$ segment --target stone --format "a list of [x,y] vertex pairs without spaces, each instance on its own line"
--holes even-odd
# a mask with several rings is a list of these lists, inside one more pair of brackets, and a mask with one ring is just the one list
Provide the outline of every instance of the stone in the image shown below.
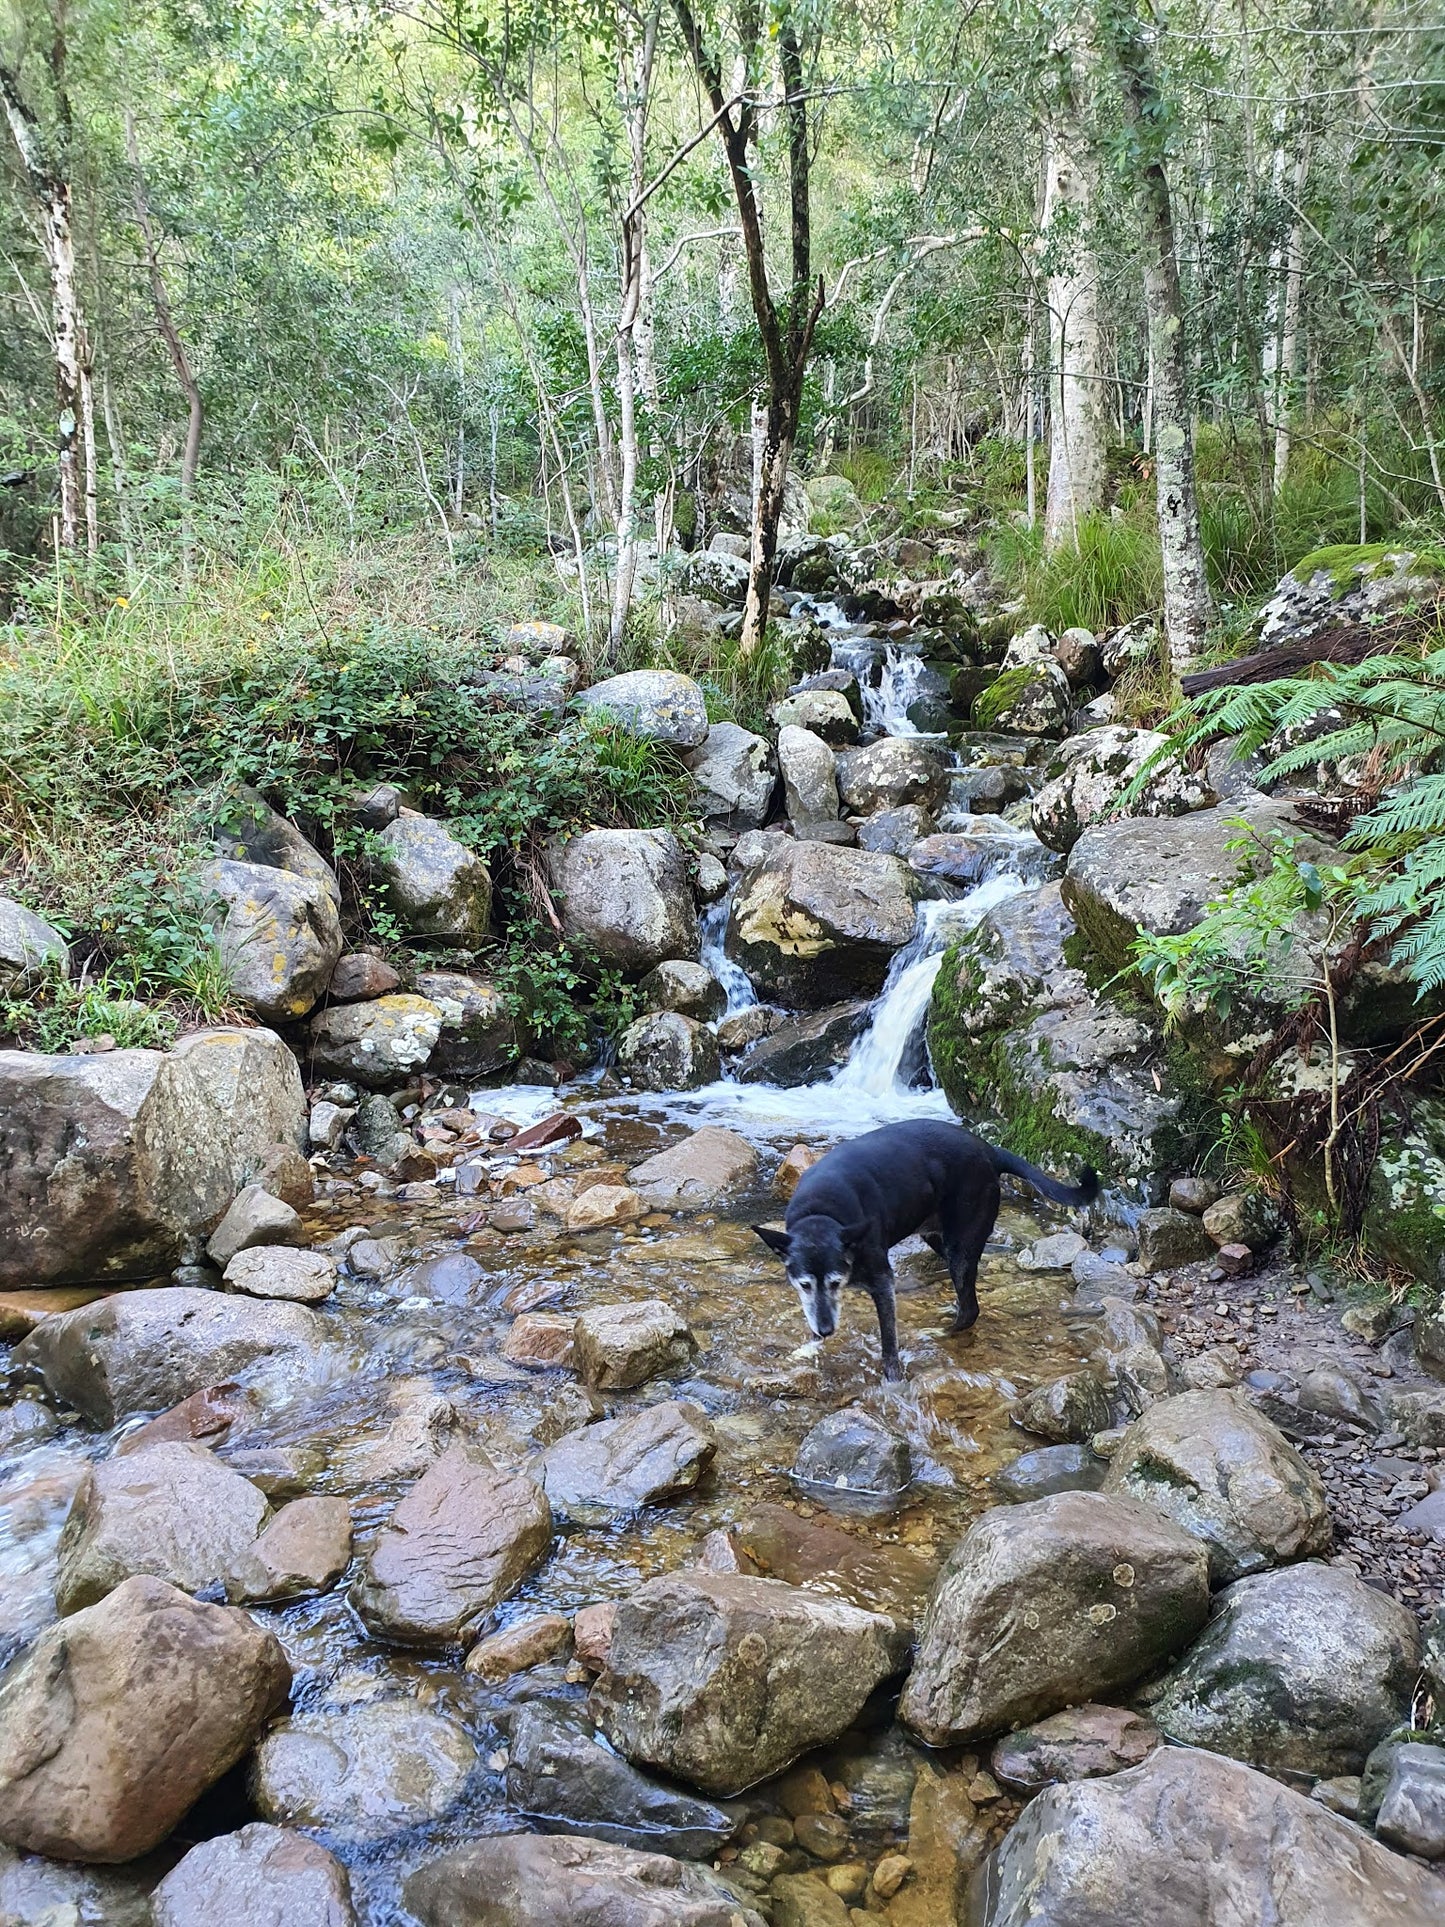
[[221,1579],[231,1562],[252,1547],[271,1509],[256,1487],[200,1447],[179,1443],[160,1443],[123,1458],[98,1461],[85,1471],[59,1539],[56,1602],[61,1615],[73,1614],[100,1601],[128,1579],[142,1574],[162,1580],[184,1592],[195,1593]]
[[1074,703],[1066,674],[1052,659],[1018,664],[1003,670],[973,702],[972,722],[975,729],[1010,734],[1033,736],[1063,735]]
[[106,1863],[133,1859],[157,1846],[206,1790],[244,1756],[289,1691],[290,1669],[277,1639],[237,1609],[198,1603],[158,1579],[137,1576],[124,1582],[100,1602],[43,1631],[0,1683],[0,1841],[61,1859]]
[[1106,1705],[1084,1704],[1009,1734],[995,1744],[989,1762],[995,1778],[1004,1786],[1031,1795],[1047,1785],[1107,1776],[1139,1765],[1162,1741],[1151,1720],[1137,1713]]
[[232,1202],[207,1244],[207,1254],[213,1263],[224,1270],[235,1254],[257,1247],[276,1245],[296,1246],[304,1242],[305,1232],[298,1212],[290,1205],[268,1193],[257,1183],[243,1188]]
[[728,956],[745,968],[760,993],[792,1009],[814,1009],[842,998],[877,995],[895,952],[914,937],[916,885],[899,859],[823,843],[770,838],[766,850],[744,869],[731,899],[725,943]]
[[670,745],[682,751],[695,750],[708,739],[709,727],[703,690],[690,678],[669,670],[638,670],[611,677],[580,693],[576,700],[585,710],[606,712],[631,734]]
[[777,1023],[770,1033],[748,1048],[734,1074],[742,1081],[794,1088],[818,1083],[847,1061],[857,1040],[871,1020],[873,1009],[870,999],[852,999]]
[[823,1881],[813,1874],[781,1874],[770,1885],[773,1927],[847,1927],[849,1912],[847,1906]]
[[[1048,760],[1043,786],[1035,793],[1029,814],[1034,834],[1050,848],[1067,854],[1087,829],[1114,816],[1123,797],[1148,762],[1166,747],[1168,738],[1157,731],[1109,726],[1066,738]],[[1159,764],[1125,814],[1131,817],[1176,817],[1212,805],[1217,799],[1205,779],[1192,774],[1170,759]]]
[[969,1889],[969,1921],[981,1927],[1089,1927],[1096,1923],[1148,1922],[1151,1927],[1325,1927],[1425,1927],[1440,1918],[1436,1876],[1383,1849],[1360,1829],[1271,1778],[1208,1752],[1160,1747],[1132,1772],[1045,1789],[1028,1807]]
[[604,963],[641,974],[668,959],[696,957],[700,941],[684,851],[671,832],[660,830],[592,829],[548,847],[547,862],[551,886],[558,897],[566,936],[589,943]]
[[665,1301],[654,1299],[637,1302],[606,1304],[587,1309],[576,1320],[575,1343],[578,1369],[585,1381],[596,1389],[607,1391],[631,1389],[654,1377],[686,1369],[698,1352],[698,1343],[684,1319]]
[[1169,1188],[1168,1202],[1171,1208],[1201,1216],[1220,1197],[1220,1188],[1213,1180],[1192,1176],[1175,1178]]
[[705,850],[697,859],[697,872],[695,882],[696,893],[700,901],[711,903],[718,901],[725,895],[728,884],[728,877],[726,868],[719,858]]
[[864,819],[858,831],[858,846],[864,850],[894,855],[906,859],[918,841],[935,833],[938,826],[931,812],[919,804],[904,804],[892,809],[882,810]]
[[762,1004],[752,1004],[730,1014],[713,1027],[721,1051],[725,1053],[738,1052],[772,1032],[782,1020],[782,1013]]
[[852,1406],[830,1413],[816,1423],[801,1441],[793,1469],[793,1477],[808,1484],[844,1492],[897,1496],[912,1480],[912,1461],[907,1440],[860,1407]]
[[691,597],[709,604],[741,610],[745,602],[749,573],[746,559],[731,550],[709,544],[706,550],[694,551],[688,558],[682,580]]
[[334,869],[304,837],[294,823],[273,809],[260,791],[249,785],[235,785],[205,828],[217,855],[224,859],[271,869],[319,882],[339,904],[340,890]]
[[381,1699],[341,1709],[321,1708],[298,1713],[268,1734],[256,1749],[247,1783],[255,1809],[267,1820],[281,1826],[323,1829],[342,1840],[381,1840],[440,1817],[456,1802],[478,1762],[475,1746],[459,1722],[406,1700]]
[[640,1852],[593,1839],[514,1833],[489,1836],[429,1862],[405,1879],[403,1892],[406,1905],[424,1927],[558,1927],[558,1922],[614,1924],[618,1927],[764,1927],[761,1916],[741,1903],[735,1892],[703,1869],[662,1854]]
[[1102,1486],[1108,1467],[1084,1443],[1048,1446],[1024,1453],[994,1473],[992,1483],[999,1496],[1010,1503],[1021,1503],[1067,1491],[1096,1490]]
[[508,1721],[509,1760],[505,1775],[508,1807],[553,1832],[581,1834],[622,1846],[660,1850],[684,1859],[711,1858],[732,1836],[737,1822],[723,1809],[652,1781],[598,1740],[591,1722],[579,1709],[532,1703],[519,1708]]
[[339,1277],[334,1261],[325,1253],[273,1245],[241,1250],[226,1265],[222,1278],[230,1290],[254,1297],[314,1304],[323,1300],[335,1289]]
[[614,1516],[693,1491],[713,1462],[717,1449],[716,1436],[699,1408],[686,1402],[666,1401],[572,1431],[544,1451],[537,1472],[554,1507],[582,1523],[605,1523]]
[[758,1172],[758,1151],[738,1133],[716,1126],[706,1126],[664,1151],[632,1168],[628,1180],[651,1208],[678,1211],[696,1210],[711,1206],[749,1185]]
[[787,724],[779,731],[778,756],[783,779],[786,814],[797,833],[817,824],[833,823],[840,815],[835,754],[819,734],[793,724]]
[[1078,1232],[1064,1231],[1053,1233],[1039,1239],[1019,1253],[1017,1261],[1021,1269],[1043,1271],[1070,1271],[1077,1259],[1088,1250],[1087,1242]]
[[214,924],[216,941],[235,999],[267,1022],[290,1022],[305,1016],[325,994],[344,944],[334,883],[252,863],[220,860],[203,865],[195,878],[201,890],[217,905]]
[[1208,1551],[1211,1584],[1217,1587],[1284,1562],[1327,1553],[1333,1535],[1322,1481],[1279,1430],[1237,1391],[1199,1389],[1160,1399],[1131,1424],[1111,1460],[1104,1490],[1152,1505],[1203,1542]]
[[760,827],[767,817],[777,777],[776,759],[766,739],[730,722],[713,723],[701,745],[682,756],[698,787],[700,811],[706,819],[730,830],[741,831]]
[[328,987],[328,995],[334,1001],[342,1002],[367,1000],[398,989],[401,983],[400,974],[382,958],[367,952],[344,953],[336,962]]
[[403,1645],[438,1646],[468,1640],[489,1610],[511,1596],[551,1549],[553,1527],[551,1509],[542,1488],[522,1474],[497,1472],[458,1443],[447,1449],[396,1506],[366,1556],[349,1595],[370,1634]]
[[804,485],[807,502],[809,532],[826,535],[855,528],[866,519],[866,512],[854,485],[846,476],[824,474],[808,478]]
[[0,1844],[0,1918],[11,1927],[154,1927],[149,1894],[159,1874],[169,1866],[169,1856],[163,1852],[115,1869],[69,1864],[17,1852]]
[[969,1791],[972,1782],[968,1771],[942,1772],[926,1763],[918,1773],[909,1805],[906,1853],[910,1874],[887,1910],[892,1927],[935,1927],[939,1921],[959,1920],[969,1877],[986,1853],[992,1837],[988,1815],[979,1811]]
[[1097,684],[1102,674],[1102,660],[1097,640],[1091,631],[1082,627],[1071,627],[1061,632],[1054,645],[1054,657],[1067,676],[1073,690],[1086,689]]
[[446,1078],[465,1079],[488,1077],[514,1063],[526,1048],[526,1031],[510,1009],[506,998],[488,981],[458,970],[427,969],[416,972],[412,981],[415,994],[432,1004],[440,1014],[440,1034],[428,1063],[429,1069]]
[[37,987],[50,970],[62,979],[69,975],[69,948],[62,934],[38,915],[8,897],[0,896],[0,990],[22,994]]
[[573,1637],[574,1651],[579,1662],[595,1673],[604,1669],[610,1648],[617,1610],[616,1602],[607,1601],[592,1604],[579,1609],[573,1619]]
[[1396,1748],[1391,1758],[1388,1778],[1375,1821],[1376,1835],[1389,1846],[1434,1862],[1445,1858],[1445,1747],[1414,1742]]
[[972,886],[995,876],[1012,875],[1031,882],[1052,877],[1058,871],[1059,859],[1026,830],[1020,830],[995,817],[967,817],[952,830],[921,838],[909,851],[909,867],[918,875],[942,880],[957,885]]
[[594,1686],[588,1708],[607,1738],[627,1758],[717,1794],[735,1791],[776,1773],[814,1747],[835,1740],[852,1723],[873,1688],[897,1670],[904,1656],[900,1630],[892,1619],[772,1580],[694,1572],[651,1579],[619,1603],[607,1668]]
[[409,932],[441,943],[474,946],[485,938],[490,923],[492,887],[486,864],[438,822],[418,812],[403,808],[394,822],[376,834],[371,845],[373,859],[384,883],[393,910]]
[[[852,1532],[815,1516],[806,1518],[785,1506],[759,1502],[725,1534],[710,1535],[699,1562],[712,1570],[758,1572],[792,1585],[819,1591],[910,1624],[920,1615],[937,1578],[937,1560],[931,1551]],[[868,1513],[893,1509],[869,1505],[858,1509]]]
[[502,1357],[512,1363],[539,1369],[571,1369],[574,1363],[575,1315],[528,1311],[515,1319],[500,1349]]
[[662,1091],[699,1089],[721,1077],[721,1062],[715,1038],[702,1023],[671,1010],[656,1012],[638,1019],[624,1031],[618,1044],[616,1070],[638,1089]]
[[647,1214],[646,1201],[628,1185],[600,1184],[589,1187],[574,1198],[567,1206],[565,1222],[569,1231],[580,1232],[619,1228],[636,1222]]
[[1251,1254],[1263,1251],[1278,1237],[1281,1226],[1278,1208],[1266,1194],[1259,1192],[1234,1192],[1221,1197],[1205,1209],[1202,1215],[1204,1229],[1216,1246],[1244,1245]]
[[1168,1207],[1154,1207],[1140,1213],[1135,1225],[1139,1251],[1139,1262],[1149,1271],[1159,1271],[1198,1262],[1213,1255],[1213,1245],[1198,1216]]
[[797,1143],[786,1154],[775,1172],[771,1188],[774,1197],[784,1202],[790,1199],[802,1175],[826,1154],[823,1150]]
[[1178,1651],[1202,1625],[1209,1607],[1205,1549],[1169,1520],[1130,1499],[1076,1491],[984,1513],[949,1557],[919,1633],[916,1659],[898,1708],[902,1723],[932,1745],[963,1744],[1094,1698],[1132,1682]]
[[1407,1609],[1342,1568],[1310,1561],[1241,1579],[1221,1593],[1213,1618],[1197,1642],[1152,1694],[1148,1710],[1165,1736],[1181,1744],[1206,1747],[1267,1771],[1329,1777],[1360,1771],[1373,1745],[1405,1718],[1418,1670],[1420,1640],[1417,1624]]
[[466,1671],[494,1683],[547,1662],[564,1651],[571,1638],[571,1624],[564,1615],[545,1613],[518,1622],[478,1643],[467,1656]]
[[655,967],[642,982],[640,989],[652,1011],[675,1011],[704,1023],[722,1017],[726,1007],[726,993],[711,972],[699,963],[683,960],[667,960]]
[[60,1428],[55,1415],[37,1399],[21,1398],[0,1410],[0,1454],[8,1455],[23,1453],[53,1437]]
[[349,1506],[343,1497],[316,1496],[297,1498],[277,1511],[250,1547],[233,1562],[225,1577],[227,1598],[234,1604],[272,1603],[317,1595],[328,1590],[345,1571],[352,1554],[352,1524]]
[[0,1288],[101,1284],[149,1278],[175,1269],[196,1239],[211,1232],[238,1191],[252,1180],[273,1145],[286,1142],[300,1149],[306,1142],[306,1107],[297,1060],[273,1032],[259,1029],[196,1032],[169,1051],[120,1050],[97,1056],[55,1056],[0,1050]]
[[206,1840],[191,1848],[155,1890],[152,1900],[154,1927],[229,1927],[241,1920],[249,1927],[355,1927],[347,1872],[339,1860],[318,1843],[297,1832],[253,1822],[233,1833]]
[[846,752],[837,759],[838,786],[841,799],[848,808],[865,817],[913,803],[935,813],[948,797],[948,774],[936,752],[917,740],[905,737],[885,737],[870,746]]
[[311,1021],[309,1043],[311,1059],[316,1072],[331,1076],[344,1076],[377,1091],[406,1086],[429,1062],[442,1032],[443,1016],[437,1005],[417,995],[396,993],[360,1004],[335,1006],[317,1014]]
[[1030,1392],[1014,1404],[1013,1422],[1024,1430],[1056,1443],[1083,1443],[1112,1424],[1113,1413],[1102,1383],[1093,1371],[1083,1370],[1063,1376]]
[[127,1431],[116,1443],[112,1456],[119,1459],[159,1444],[200,1443],[212,1448],[226,1443],[233,1426],[254,1414],[255,1399],[233,1381],[204,1388],[135,1430]]
[[39,1370],[52,1396],[76,1408],[95,1425],[106,1429],[130,1413],[170,1408],[196,1392],[258,1366],[295,1373],[324,1353],[325,1328],[314,1313],[299,1305],[265,1302],[198,1289],[170,1287],[119,1293],[75,1311],[47,1319],[15,1350],[16,1361]]

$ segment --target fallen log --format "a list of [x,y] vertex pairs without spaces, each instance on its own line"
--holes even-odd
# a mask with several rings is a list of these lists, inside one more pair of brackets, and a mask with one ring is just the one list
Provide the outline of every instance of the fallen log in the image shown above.
[[1356,664],[1376,654],[1384,654],[1419,645],[1435,625],[1419,615],[1377,624],[1351,622],[1296,637],[1270,647],[1181,677],[1181,688],[1186,698],[1220,688],[1300,676],[1317,664]]

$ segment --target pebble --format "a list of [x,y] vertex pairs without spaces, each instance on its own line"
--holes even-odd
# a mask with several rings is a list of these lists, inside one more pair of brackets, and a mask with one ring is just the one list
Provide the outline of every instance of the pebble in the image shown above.
[[882,1900],[889,1900],[897,1893],[912,1870],[912,1862],[907,1856],[895,1854],[886,1856],[878,1862],[873,1875],[872,1884],[873,1892]]

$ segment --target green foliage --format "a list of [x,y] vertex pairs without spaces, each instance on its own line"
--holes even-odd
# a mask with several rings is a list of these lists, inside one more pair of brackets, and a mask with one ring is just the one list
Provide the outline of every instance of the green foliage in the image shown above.
[[12,1039],[14,1046],[51,1054],[70,1050],[77,1041],[109,1038],[117,1049],[140,1048],[165,1049],[175,1040],[180,1024],[169,1010],[152,1008],[141,995],[148,988],[135,976],[112,969],[93,979],[69,980],[49,971],[34,990],[24,997],[0,996],[0,1038]]
[[551,1054],[581,1062],[592,1055],[598,1036],[616,1036],[637,1016],[641,1004],[636,989],[616,970],[601,967],[585,946],[565,944],[533,920],[513,930],[513,940],[493,968],[492,982],[504,999],[507,1012]]
[[1055,633],[1077,625],[1101,634],[1158,608],[1162,599],[1162,572],[1156,535],[1135,521],[1100,514],[1082,519],[1076,543],[1067,542],[1045,553],[1041,530],[999,529],[989,539],[990,560],[1015,594],[1023,598],[1027,620],[1042,623]]

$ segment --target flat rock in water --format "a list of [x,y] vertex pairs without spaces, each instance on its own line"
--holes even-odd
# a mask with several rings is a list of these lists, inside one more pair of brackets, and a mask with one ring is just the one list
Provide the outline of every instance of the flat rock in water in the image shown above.
[[1238,1927],[1267,1920],[1273,1927],[1437,1927],[1442,1913],[1437,1876],[1378,1845],[1365,1831],[1264,1775],[1207,1752],[1160,1747],[1141,1766],[1116,1776],[1048,1788],[1033,1801],[970,1886],[968,1919],[981,1927],[1086,1927],[1086,1923],[1149,1923],[1149,1927]]
[[154,1927],[307,1927],[352,1927],[355,1920],[346,1870],[333,1854],[301,1833],[254,1822],[233,1833],[206,1840],[191,1849],[158,1886],[152,1898]]
[[738,1560],[738,1569],[841,1596],[862,1608],[911,1623],[921,1613],[937,1577],[937,1562],[918,1549],[882,1541],[873,1533],[854,1533],[821,1519],[804,1519],[786,1506],[763,1503],[755,1506],[725,1535]]
[[427,1927],[560,1927],[561,1922],[596,1922],[602,1927],[728,1927],[763,1927],[762,1919],[705,1870],[661,1854],[639,1852],[595,1840],[518,1833],[492,1836],[427,1863],[405,1881],[403,1893],[406,1906]]
[[907,1440],[864,1410],[855,1406],[841,1409],[816,1422],[801,1442],[793,1470],[796,1479],[834,1491],[896,1498],[912,1480],[911,1455]]
[[738,1133],[711,1125],[695,1132],[680,1143],[634,1167],[629,1173],[629,1182],[651,1207],[676,1211],[702,1208],[713,1204],[755,1178],[759,1157],[754,1147]]
[[594,1306],[577,1317],[574,1339],[578,1370],[587,1383],[599,1390],[629,1390],[660,1374],[685,1370],[699,1351],[697,1341],[682,1316],[662,1299]]
[[1157,1728],[1143,1715],[1115,1707],[1086,1703],[1005,1736],[994,1746],[989,1763],[996,1780],[1013,1789],[1030,1794],[1049,1784],[1102,1777],[1140,1765],[1162,1741]]
[[438,1817],[456,1801],[477,1763],[477,1750],[460,1723],[405,1700],[382,1700],[344,1709],[319,1709],[297,1715],[269,1733],[257,1748],[250,1767],[248,1786],[253,1803],[264,1818],[280,1825],[325,1829],[349,1840],[380,1840]]
[[297,1498],[277,1512],[252,1546],[235,1561],[226,1575],[227,1597],[234,1603],[267,1603],[314,1595],[326,1591],[344,1572],[352,1553],[352,1524],[349,1506],[343,1498],[327,1496]]
[[635,1764],[653,1767],[716,1794],[739,1790],[780,1771],[813,1747],[834,1740],[852,1723],[872,1690],[902,1665],[905,1637],[894,1620],[780,1582],[732,1575],[686,1573],[650,1580],[619,1605],[606,1669],[594,1687],[588,1707],[608,1739]]
[[993,1474],[992,1485],[1000,1497],[1011,1503],[1022,1503],[1063,1492],[1079,1490],[1099,1490],[1109,1467],[1084,1444],[1059,1444],[1024,1453]]
[[46,1630],[8,1672],[0,1689],[0,1839],[60,1859],[111,1862],[135,1858],[160,1844],[204,1791],[245,1755],[289,1691],[291,1671],[279,1642],[238,1609],[202,1604],[153,1577],[129,1578],[97,1604]]
[[222,1277],[231,1290],[255,1297],[316,1304],[330,1295],[336,1286],[338,1274],[335,1263],[326,1253],[271,1245],[239,1251],[226,1266]]
[[550,1503],[575,1520],[603,1522],[609,1517],[695,1489],[717,1453],[716,1436],[699,1408],[685,1402],[667,1401],[567,1433],[544,1452],[538,1469]]

